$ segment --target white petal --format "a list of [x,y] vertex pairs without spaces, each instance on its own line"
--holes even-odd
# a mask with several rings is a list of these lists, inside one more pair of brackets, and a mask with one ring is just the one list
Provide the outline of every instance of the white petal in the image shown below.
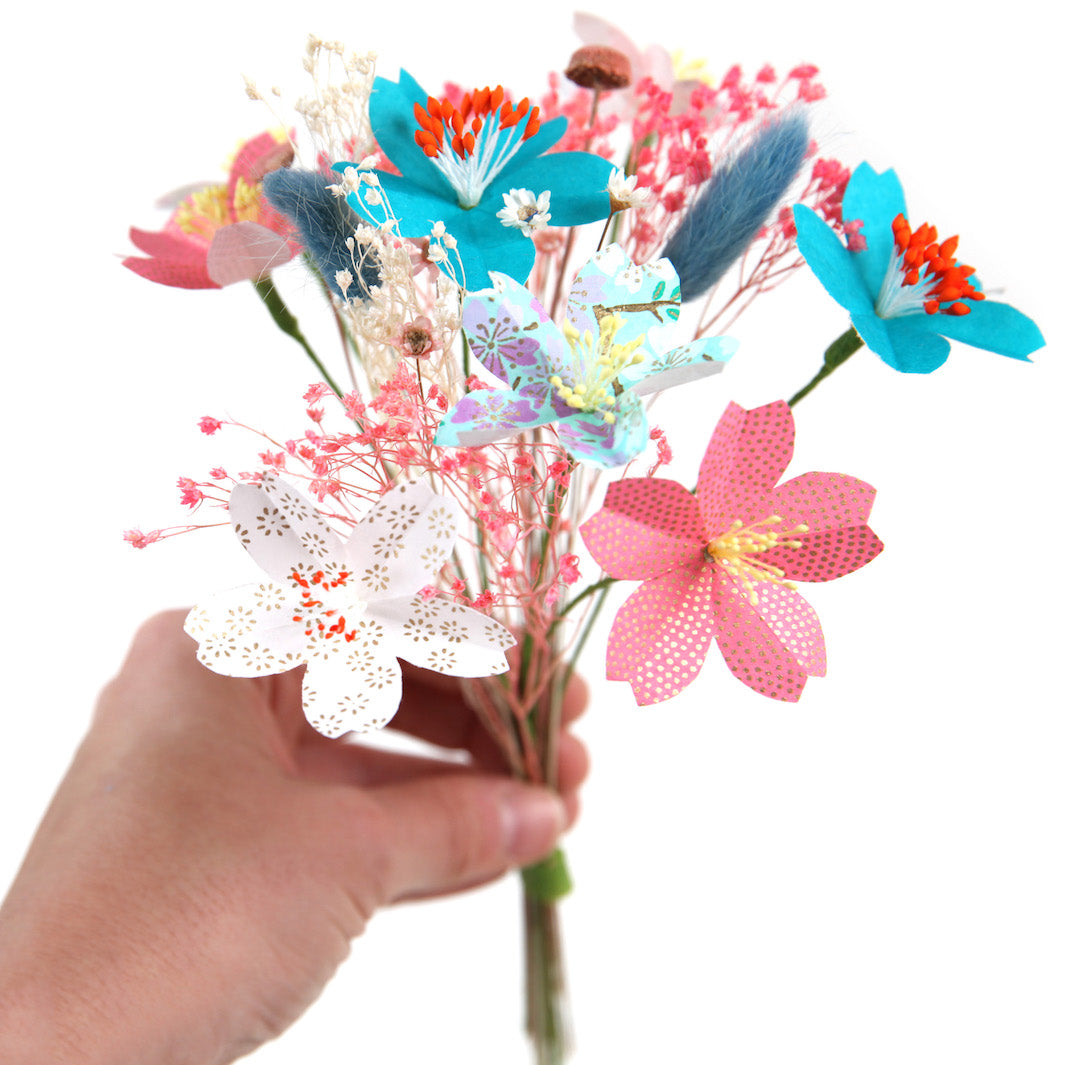
[[458,605],[442,597],[429,599],[416,595],[411,600],[376,603],[368,612],[388,629],[397,655],[412,664],[452,676],[477,677],[504,673],[510,668],[504,652],[516,642],[507,628],[478,611]]
[[199,643],[197,658],[213,672],[232,677],[247,677],[284,672],[302,664],[307,643],[302,627],[292,621],[292,607],[285,588],[275,584],[245,586],[217,593],[191,611],[185,622],[185,631]]
[[398,486],[382,496],[367,515],[353,531],[345,547],[347,564],[353,575],[352,588],[367,602],[405,597],[432,583],[452,551],[457,533],[459,508],[456,500],[435,494],[423,481]]
[[331,557],[338,561],[343,559],[343,543],[313,505],[294,488],[271,474],[266,474],[259,485],[238,484],[231,491],[229,505],[231,525],[245,547],[259,566],[276,581],[287,581],[294,568],[316,568]]
[[401,672],[394,656],[379,654],[372,648],[354,641],[324,648],[308,660],[308,668],[303,683],[303,704],[306,717],[315,730],[329,737],[337,737],[351,731],[363,732],[384,727],[391,720],[399,706],[402,691]]

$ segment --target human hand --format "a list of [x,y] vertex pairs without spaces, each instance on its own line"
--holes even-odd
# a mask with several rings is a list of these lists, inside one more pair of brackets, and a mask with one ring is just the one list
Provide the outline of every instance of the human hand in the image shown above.
[[[559,748],[559,796],[503,777],[496,749],[450,678],[410,670],[394,725],[437,745],[469,751],[470,766],[327,740],[313,731],[302,716],[299,672],[246,680],[220,677],[200,667],[178,611],[155,617],[142,627],[118,676],[102,693],[93,723],[56,794],[0,913],[0,1059],[9,1065],[222,1065],[282,1032],[314,1000],[376,908],[396,900],[461,890],[543,857],[576,814],[576,791],[588,769],[580,741],[563,731]],[[586,696],[579,682],[568,689],[562,716],[567,723],[582,711]]]

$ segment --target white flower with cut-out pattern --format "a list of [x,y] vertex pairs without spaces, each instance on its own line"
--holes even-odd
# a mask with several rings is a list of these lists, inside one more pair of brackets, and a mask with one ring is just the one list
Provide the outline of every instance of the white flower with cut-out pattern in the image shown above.
[[306,498],[272,474],[265,474],[258,485],[236,485],[230,496],[231,524],[242,544],[271,580],[216,594],[191,612],[184,627],[199,643],[199,661],[217,673],[243,677],[266,675],[306,665],[303,687],[304,710],[310,723],[327,737],[384,726],[398,709],[402,680],[397,658],[438,672],[470,677],[502,673],[508,669],[504,651],[514,643],[507,629],[483,614],[440,597],[426,599],[420,594],[452,551],[457,531],[457,504],[420,483],[402,484],[382,496],[346,539],[337,534]]

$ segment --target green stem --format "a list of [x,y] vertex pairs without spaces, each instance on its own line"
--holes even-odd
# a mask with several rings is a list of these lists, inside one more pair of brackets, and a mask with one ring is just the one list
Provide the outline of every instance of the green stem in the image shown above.
[[829,346],[824,355],[823,365],[815,376],[789,400],[789,406],[793,407],[803,398],[862,347],[864,343],[854,327],[852,326]]
[[549,631],[553,632],[559,621],[582,601],[591,595],[601,590],[605,590],[613,584],[617,582],[618,578],[606,577],[584,589],[561,609],[552,623]]
[[265,277],[253,282],[256,291],[279,329],[300,344],[324,380],[339,398],[343,396],[341,391],[307,341],[300,329],[296,318],[291,312],[269,277]]

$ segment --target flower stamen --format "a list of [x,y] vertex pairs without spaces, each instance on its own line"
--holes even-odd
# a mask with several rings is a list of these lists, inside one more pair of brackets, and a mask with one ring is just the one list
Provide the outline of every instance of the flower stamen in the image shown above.
[[959,238],[955,235],[939,244],[936,227],[923,224],[913,231],[904,215],[899,213],[891,224],[896,246],[875,305],[876,313],[883,318],[894,318],[923,311],[929,314],[942,313],[957,316],[968,314],[971,308],[964,300],[984,300],[984,295],[967,280],[976,272],[973,267],[958,263],[955,256]]
[[734,578],[739,581],[751,605],[757,606],[759,601],[755,585],[762,583],[773,583],[795,590],[795,584],[785,579],[785,570],[756,556],[781,547],[796,549],[803,547],[802,542],[793,537],[809,532],[807,524],[799,524],[789,530],[765,529],[765,526],[779,526],[784,521],[780,515],[773,515],[747,526],[739,519],[735,520],[726,533],[708,543],[704,550],[704,557],[709,561],[717,561]]
[[622,345],[615,344],[616,335],[625,323],[619,316],[607,314],[599,318],[599,336],[595,337],[589,329],[582,334],[568,321],[563,324],[562,330],[571,350],[576,379],[573,384],[566,384],[559,375],[550,376],[549,382],[563,401],[569,406],[586,413],[599,412],[607,424],[613,424],[616,419],[610,408],[616,404],[616,399],[624,390],[618,379],[625,370],[644,361],[645,355],[641,349],[645,339],[644,333],[634,340]]
[[494,89],[484,88],[465,95],[457,107],[449,101],[428,97],[425,106],[414,103],[414,117],[420,128],[414,132],[414,140],[452,186],[462,207],[471,208],[478,204],[485,189],[515,155],[524,141],[534,136],[540,129],[539,108],[524,97],[516,106],[506,99],[501,85]]

